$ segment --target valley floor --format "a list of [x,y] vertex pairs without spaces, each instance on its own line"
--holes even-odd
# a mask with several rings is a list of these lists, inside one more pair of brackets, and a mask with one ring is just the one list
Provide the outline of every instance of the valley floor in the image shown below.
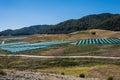
[[[6,74],[7,75],[1,75],[1,72],[0,73],[0,80],[107,80],[108,77],[113,77],[113,80],[120,80],[120,46],[119,44],[113,45],[83,45],[77,46],[74,44],[66,44],[64,45],[57,45],[51,48],[42,50],[40,49],[27,51],[15,53],[12,53],[4,50],[0,50],[0,71],[3,70]],[[74,40],[78,40],[92,38],[109,38],[113,37],[120,38],[120,33],[111,31],[98,30],[92,30],[92,32],[96,32],[96,35],[91,35],[91,30],[89,31],[77,32],[65,35],[66,34],[58,35],[33,35],[21,40],[15,41],[18,42],[29,42],[34,43],[44,41],[53,41]],[[81,78],[78,76],[82,73],[85,74],[85,78]],[[7,42],[16,42],[13,40],[11,40]],[[60,75],[63,73],[64,73],[64,75]]]

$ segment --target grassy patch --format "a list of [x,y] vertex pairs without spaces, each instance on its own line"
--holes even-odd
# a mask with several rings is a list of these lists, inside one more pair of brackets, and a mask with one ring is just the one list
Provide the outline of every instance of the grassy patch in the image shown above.
[[101,80],[109,78],[107,77],[110,76],[114,76],[115,80],[118,78],[120,78],[120,66],[110,65],[97,65],[93,66],[89,66],[83,67],[79,66],[71,67],[63,68],[63,67],[49,68],[41,69],[37,69],[37,71],[41,72],[54,73],[59,74],[64,73],[65,75],[69,75],[80,76],[80,74],[84,74],[86,78],[87,77],[92,77],[96,78],[96,77],[101,79]]
[[80,66],[86,66],[101,65],[107,64],[111,65],[109,64],[116,65],[120,65],[120,60],[104,59],[95,59],[89,58],[73,59],[47,59],[33,58],[17,57],[0,57],[0,60],[1,68],[6,69],[8,68],[13,69],[11,68],[16,69],[24,69],[22,70],[27,69],[35,69],[44,68],[59,67],[65,67]]

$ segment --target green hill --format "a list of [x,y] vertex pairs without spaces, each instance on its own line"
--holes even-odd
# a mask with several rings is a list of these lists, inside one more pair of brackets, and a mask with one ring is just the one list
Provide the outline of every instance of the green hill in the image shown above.
[[7,30],[0,32],[0,36],[6,36],[10,35],[15,36],[25,35],[40,34],[65,34],[77,31],[79,31],[91,29],[102,29],[116,31],[120,31],[120,14],[113,14],[107,13],[103,13],[101,14],[96,14],[90,15],[83,17],[80,19],[73,19],[62,22],[55,25],[37,25],[23,28],[15,30]]

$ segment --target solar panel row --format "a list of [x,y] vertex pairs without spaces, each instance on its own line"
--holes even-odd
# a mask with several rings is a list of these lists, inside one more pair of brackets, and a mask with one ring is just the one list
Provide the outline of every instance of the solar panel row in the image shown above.
[[0,45],[0,49],[5,50],[11,52],[15,52],[26,51],[36,49],[43,49],[48,48],[54,45],[64,44],[72,42],[70,41],[60,41],[58,42],[44,42],[29,44],[31,43],[23,42],[14,43],[2,44]]
[[76,42],[76,45],[82,45],[95,44],[120,44],[120,39],[114,38],[111,38],[107,39],[92,39],[80,40]]

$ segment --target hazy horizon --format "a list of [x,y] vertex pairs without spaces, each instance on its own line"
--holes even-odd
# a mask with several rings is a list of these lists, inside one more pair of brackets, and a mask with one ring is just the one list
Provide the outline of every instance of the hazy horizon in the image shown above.
[[120,4],[119,6],[120,1],[110,0],[111,1],[99,0],[91,0],[93,1],[87,0],[53,0],[0,0],[0,18],[0,31],[2,31],[8,29],[18,29],[24,27],[28,27],[32,25],[39,25],[48,24],[48,25],[52,24],[56,24],[63,21],[70,19],[78,19],[84,16],[92,14],[108,13],[119,14],[120,12]]

